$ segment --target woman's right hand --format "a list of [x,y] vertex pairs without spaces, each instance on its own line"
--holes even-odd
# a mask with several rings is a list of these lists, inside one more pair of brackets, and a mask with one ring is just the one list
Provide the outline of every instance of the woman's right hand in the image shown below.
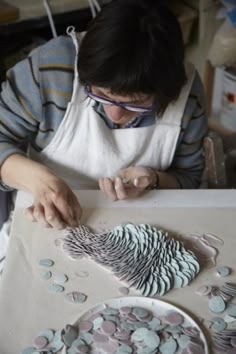
[[9,156],[3,163],[0,170],[0,178],[5,184],[16,189],[29,192],[33,195],[34,199],[33,205],[26,209],[25,208],[25,213],[30,220],[39,222],[43,224],[47,227],[51,227],[59,229],[65,228],[67,226],[76,227],[79,223],[82,213],[82,209],[74,193],[66,183],[64,180],[56,176],[49,168],[42,164],[32,160],[22,155],[16,153]]
[[68,226],[74,227],[78,226],[82,213],[82,209],[74,193],[65,182],[61,179],[57,177],[53,175],[46,176],[48,177],[36,183],[33,192],[34,197],[34,201],[33,205],[25,209],[24,213],[31,221],[35,222],[39,222],[46,227],[52,227],[58,229],[62,229]]

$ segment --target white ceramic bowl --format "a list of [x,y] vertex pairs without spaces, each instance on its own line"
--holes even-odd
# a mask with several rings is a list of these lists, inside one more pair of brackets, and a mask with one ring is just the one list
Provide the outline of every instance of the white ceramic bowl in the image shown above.
[[[94,305],[93,307],[79,315],[78,319],[72,325],[78,325],[80,321],[89,319],[88,318],[92,315],[107,307],[107,306],[111,307],[118,308],[125,306],[135,307],[141,307],[146,309],[152,312],[154,316],[159,317],[163,315],[168,311],[175,311],[179,313],[183,316],[185,320],[182,326],[191,326],[197,328],[200,334],[200,337],[204,345],[205,354],[209,354],[208,344],[205,336],[203,332],[199,326],[192,317],[182,310],[175,306],[167,302],[158,299],[154,299],[140,296],[127,296],[129,297],[124,297],[109,299],[101,303]],[[62,354],[66,354],[66,349],[63,349]]]

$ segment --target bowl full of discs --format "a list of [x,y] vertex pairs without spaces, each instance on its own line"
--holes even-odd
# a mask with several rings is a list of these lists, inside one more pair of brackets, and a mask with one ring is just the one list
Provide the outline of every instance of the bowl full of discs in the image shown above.
[[61,339],[60,339],[63,344],[62,354],[112,354],[160,354],[209,354],[208,344],[205,336],[202,330],[195,320],[184,311],[173,305],[161,300],[138,296],[129,296],[120,298],[110,299],[101,303],[96,305],[79,316],[75,323],[65,326],[60,333]]

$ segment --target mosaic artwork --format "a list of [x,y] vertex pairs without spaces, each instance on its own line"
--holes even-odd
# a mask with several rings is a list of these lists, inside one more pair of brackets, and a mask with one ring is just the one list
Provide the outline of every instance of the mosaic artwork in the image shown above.
[[100,264],[110,270],[122,281],[128,283],[129,287],[133,287],[140,291],[141,294],[145,296],[163,295],[171,289],[183,287],[187,285],[193,280],[200,270],[200,266],[197,258],[193,252],[185,248],[183,242],[171,238],[166,231],[151,226],[147,224],[134,224],[129,223],[117,226],[105,233],[98,234],[92,233],[90,229],[86,226],[82,225],[77,228],[67,229],[62,245],[63,250],[74,259],[78,259],[87,257]]

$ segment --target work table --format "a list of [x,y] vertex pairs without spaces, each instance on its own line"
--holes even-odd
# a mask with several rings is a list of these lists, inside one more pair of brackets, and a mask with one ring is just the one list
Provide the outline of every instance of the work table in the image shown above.
[[[64,236],[64,231],[45,229],[39,224],[30,222],[23,216],[22,209],[30,205],[32,198],[29,194],[20,192],[17,197],[10,243],[6,263],[1,282],[0,301],[0,352],[6,354],[20,353],[23,348],[32,344],[33,338],[42,330],[47,328],[60,329],[68,323],[73,323],[81,312],[106,299],[122,296],[119,292],[119,288],[126,285],[112,275],[109,271],[87,259],[77,260],[71,260],[56,243]],[[164,191],[150,191],[137,200],[110,202],[100,191],[75,191],[84,210],[82,222],[92,228],[98,231],[106,230],[122,223],[127,222],[139,224],[144,223],[167,230],[170,234],[197,235],[208,233],[215,235],[224,241],[224,244],[218,247],[217,265],[224,265],[230,267],[233,271],[231,275],[226,278],[217,277],[215,266],[203,267],[200,272],[190,285],[183,288],[171,290],[161,299],[178,306],[192,316],[203,326],[203,330],[207,332],[207,320],[214,316],[208,308],[207,298],[196,295],[196,289],[201,285],[223,285],[225,281],[230,282],[235,282],[235,256],[236,242],[235,231],[236,209],[236,190],[190,190]],[[81,304],[70,304],[66,303],[62,294],[54,294],[47,291],[47,281],[40,280],[40,268],[38,262],[44,258],[52,259],[55,263],[52,271],[68,274],[69,280],[65,286],[67,291],[77,290],[87,294],[87,300]],[[79,277],[77,273],[87,271],[89,277]],[[141,295],[134,289],[130,289],[129,295]]]

